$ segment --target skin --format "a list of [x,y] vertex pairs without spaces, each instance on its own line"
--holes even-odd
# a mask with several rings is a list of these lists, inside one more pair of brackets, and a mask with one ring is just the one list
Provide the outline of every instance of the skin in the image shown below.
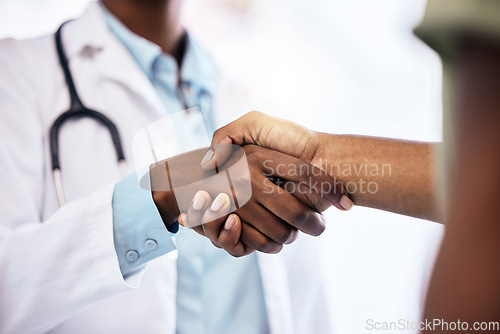
[[[436,221],[440,219],[439,210],[435,196],[436,181],[434,175],[434,167],[436,144],[423,143],[357,136],[340,136],[320,134],[320,141],[325,138],[326,145],[318,152],[312,162],[315,166],[330,166],[336,164],[344,167],[335,172],[342,183],[354,185],[350,188],[356,192],[350,192],[352,200],[357,205],[379,209],[410,216]],[[377,170],[367,171],[358,173],[352,169],[356,166],[364,165],[371,166],[379,166]],[[375,184],[378,187],[370,187],[371,191],[361,189],[363,182]]]
[[[455,59],[456,64],[458,87],[458,108],[455,113],[457,124],[455,141],[458,147],[455,168],[451,174],[450,202],[447,209],[446,232],[430,285],[425,314],[426,319],[443,319],[448,322],[460,320],[468,322],[470,327],[476,322],[500,321],[500,215],[498,209],[498,189],[500,189],[500,157],[497,150],[500,145],[500,87],[498,81],[500,74],[500,40],[476,37],[464,39]],[[459,333],[493,333],[493,330],[479,331],[468,330]],[[424,333],[446,333],[450,331],[435,330]]]
[[[218,176],[230,170],[231,182],[236,198],[242,198],[248,191],[246,185],[250,185],[252,190],[250,199],[235,211],[233,227],[228,224],[222,227],[231,208],[231,194],[221,193],[224,188],[220,178],[212,177],[198,164],[206,150],[192,151],[152,166],[150,175],[153,189],[153,199],[159,210],[164,222],[174,221],[179,209],[187,208],[187,213],[178,218],[180,223],[209,238],[216,247],[224,248],[233,256],[247,255],[255,250],[268,253],[280,252],[284,244],[292,242],[296,238],[298,231],[315,236],[321,234],[325,228],[324,218],[316,211],[322,211],[334,203],[338,205],[343,192],[342,185],[338,183],[329,175],[294,157],[254,145],[247,145],[239,149],[241,155],[233,154],[225,164],[218,166]],[[249,175],[231,167],[241,158],[244,150],[249,170]],[[309,181],[336,186],[328,189],[320,196],[318,192],[308,186]],[[277,177],[286,179],[289,185],[290,193],[269,180]],[[171,183],[173,188],[182,189],[175,193],[167,186]],[[205,189],[192,196],[200,185]],[[295,171],[307,171],[299,173]]]
[[129,29],[138,35],[160,46],[164,52],[171,55],[177,60],[178,64],[182,64],[182,58],[184,51],[184,40],[185,30],[180,23],[180,18],[181,0],[101,0],[107,9],[112,13]]
[[[436,185],[434,168],[436,152],[436,144],[412,142],[370,137],[326,134],[311,131],[294,123],[274,118],[259,112],[252,112],[217,130],[211,144],[230,143],[242,145],[251,143],[291,155],[311,164],[331,174],[337,181],[344,184],[351,200],[354,204],[436,221],[440,219],[439,207],[435,194]],[[213,161],[224,161],[228,153],[221,149],[215,151],[213,160],[205,163],[204,168],[213,168]],[[370,172],[370,166],[378,165],[378,172]],[[371,191],[367,191],[367,184],[373,182]],[[346,208],[352,205],[345,197]]]
[[[228,144],[244,145],[253,144],[295,157],[318,168],[333,177],[333,183],[345,185],[347,191],[338,201],[336,206],[342,210],[349,210],[354,204],[435,221],[439,220],[441,216],[435,190],[436,186],[434,166],[436,153],[436,144],[422,143],[359,136],[337,135],[315,132],[291,122],[279,119],[254,111],[227,125],[216,131],[212,140],[212,147],[201,163],[202,168],[209,170],[222,163],[229,157]],[[218,242],[229,254],[245,254],[237,251],[229,245],[241,248],[240,242],[246,243],[244,238],[237,239],[242,231],[233,231],[231,240],[226,234],[224,242]],[[355,172],[354,168],[374,165],[387,166],[384,173]],[[220,219],[211,224],[213,229],[223,232],[227,221]],[[230,218],[237,222],[230,228],[237,229],[242,225],[237,214]],[[200,224],[208,219],[198,214],[193,224]],[[367,191],[369,183],[376,185],[376,191]],[[181,215],[178,220],[186,227],[185,216]],[[359,191],[349,193],[355,186]],[[218,241],[211,238],[216,245]]]

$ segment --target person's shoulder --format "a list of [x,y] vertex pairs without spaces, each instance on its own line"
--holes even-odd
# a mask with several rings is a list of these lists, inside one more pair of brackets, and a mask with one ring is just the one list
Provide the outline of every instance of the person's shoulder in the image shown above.
[[415,30],[415,34],[444,57],[452,56],[458,43],[463,37],[472,35],[491,36],[500,39],[500,1],[496,0],[428,0],[424,17],[421,23]]
[[0,62],[4,63],[5,62],[11,63],[31,61],[29,60],[42,57],[45,54],[51,51],[54,46],[52,35],[45,35],[39,37],[27,39],[18,39],[9,37],[9,38],[0,39]]
[[57,61],[55,54],[55,44],[49,34],[41,37],[21,40],[13,38],[0,39],[0,90],[9,94],[21,94],[27,99],[36,97],[40,91],[40,87],[46,87],[48,80],[52,78],[53,74],[49,73],[53,67],[52,64]]
[[11,37],[0,39],[0,48],[3,51],[21,51],[25,50],[34,49],[45,48],[53,43],[53,34],[46,34],[41,36],[25,39],[19,39]]
[[40,73],[49,67],[49,62],[55,61],[55,43],[53,40],[53,35],[45,35],[36,38],[24,39],[6,38],[0,40],[0,72],[4,78],[9,78],[9,80],[26,81],[34,83],[34,79],[40,77]]

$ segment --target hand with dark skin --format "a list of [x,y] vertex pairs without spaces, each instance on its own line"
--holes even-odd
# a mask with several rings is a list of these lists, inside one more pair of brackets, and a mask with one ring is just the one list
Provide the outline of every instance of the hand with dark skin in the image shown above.
[[[160,46],[163,52],[173,56],[181,69],[184,53],[184,42],[185,30],[181,24],[180,15],[181,0],[101,0],[106,8],[112,13],[129,29],[138,35]],[[234,255],[242,255],[251,252],[254,248],[271,252],[275,252],[282,247],[273,240],[282,241],[283,237],[274,236],[274,240],[265,234],[252,233],[259,240],[250,238],[245,230],[254,231],[247,227],[249,219],[242,225],[238,225],[242,222],[234,214],[230,217],[236,217],[237,226],[233,226],[231,231],[241,226],[245,229],[244,233],[237,233],[253,247],[246,245],[243,252],[243,244],[233,241],[229,242],[235,247],[224,246],[229,244],[224,239],[220,242],[216,240],[213,233],[209,233],[214,244],[221,245],[229,252]],[[170,224],[178,218],[179,210],[171,193],[166,192],[162,193],[158,192],[154,194],[155,202],[166,225]],[[197,214],[194,209],[190,211],[189,220],[193,225],[199,225],[202,219],[207,222],[209,211],[203,219],[204,209]],[[205,210],[217,194],[210,194],[210,188],[201,193],[201,199],[206,199]],[[200,229],[196,226],[194,229],[204,234],[203,228],[209,230],[210,224]],[[225,205],[220,210],[229,210]],[[302,198],[306,204],[308,199]],[[282,235],[286,235],[285,231],[281,231]],[[288,232],[293,227],[287,227]],[[182,215],[179,220],[183,223]],[[199,218],[200,222],[194,223]]]
[[[276,154],[285,154],[296,158],[305,163],[316,167],[332,177],[333,182],[343,184],[346,189],[334,205],[341,210],[349,210],[355,204],[375,208],[426,219],[437,220],[439,216],[437,200],[435,199],[434,160],[435,145],[431,144],[358,136],[345,136],[314,132],[294,123],[269,116],[259,112],[251,112],[216,131],[212,140],[212,146],[201,162],[202,169],[211,170],[218,164],[224,163],[230,155],[229,144],[245,145],[252,144],[267,148]],[[235,248],[241,249],[245,243],[244,238],[237,239],[243,227],[237,214],[232,214],[226,222],[222,219],[218,219],[210,224],[215,230],[223,232],[221,246],[231,254],[242,254],[241,250],[236,253]],[[351,166],[356,167],[363,164],[388,165],[390,169],[388,175],[347,173],[343,168]],[[362,182],[372,182],[377,184],[377,192],[349,192],[349,184],[360,186]],[[196,225],[201,223],[202,215],[192,215]],[[293,194],[305,202],[303,191],[297,191]],[[232,237],[227,237],[224,228],[231,225]],[[185,214],[181,214],[178,221],[187,226]],[[316,196],[315,202],[320,202],[321,196]],[[312,205],[320,211],[327,209]],[[201,230],[195,229],[201,234]]]
[[[279,119],[254,111],[217,130],[212,138],[212,145],[223,144],[235,144],[239,145],[254,144],[284,153],[298,158],[329,173],[345,186],[349,196],[343,197],[340,203],[347,209],[354,204],[435,221],[440,219],[439,206],[435,194],[436,185],[434,167],[436,145],[432,144],[352,135],[337,135],[315,132],[291,122]],[[212,169],[215,161],[224,162],[228,153],[223,148],[206,153],[208,158],[202,164],[203,168]],[[355,168],[372,165],[387,166],[385,173],[355,173]],[[365,183],[374,182],[377,186],[377,191],[373,193],[366,191],[350,192],[350,187],[359,189]]]
[[[226,218],[229,212],[235,209],[231,193],[224,193],[220,182],[211,180],[199,164],[206,150],[198,150],[167,160],[168,168],[163,168],[165,161],[151,168],[151,183],[153,191],[153,199],[166,225],[174,220],[179,211],[186,213],[179,217],[180,224],[191,228],[210,239],[216,247],[223,248],[233,256],[244,256],[256,250],[268,253],[280,252],[284,244],[292,242],[296,238],[298,231],[316,236],[322,233],[325,228],[324,218],[319,213],[333,204],[340,208],[339,202],[343,192],[342,186],[336,182],[334,178],[318,169],[294,157],[254,145],[247,145],[238,151],[245,152],[250,174],[231,172],[231,180],[236,198],[243,198],[246,184],[251,184],[251,197],[246,203],[237,209],[227,222]],[[240,158],[234,152],[223,166],[218,166],[218,174],[222,173],[233,165]],[[165,191],[169,185],[162,187],[167,181],[182,187],[183,192],[178,192],[174,196],[172,191]],[[312,181],[321,184],[335,186],[322,189],[309,189],[308,185]],[[196,184],[186,191],[186,185],[204,179],[201,191],[196,192],[201,184]],[[275,177],[285,181],[278,185],[272,182]],[[291,189],[290,193],[282,188]]]

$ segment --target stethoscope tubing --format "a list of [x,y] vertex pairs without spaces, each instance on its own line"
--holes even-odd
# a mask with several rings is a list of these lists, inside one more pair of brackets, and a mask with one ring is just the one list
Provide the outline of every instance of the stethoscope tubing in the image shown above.
[[60,65],[64,75],[70,97],[70,108],[57,117],[53,123],[49,131],[50,149],[52,171],[54,179],[57,197],[60,207],[66,203],[62,182],[61,173],[61,168],[59,156],[59,135],[61,127],[68,119],[90,117],[106,127],[110,134],[115,150],[120,169],[120,173],[122,177],[126,174],[126,160],[124,155],[120,136],[116,125],[105,115],[97,111],[85,107],[80,98],[77,92],[64,49],[62,41],[62,28],[68,22],[64,22],[57,30],[55,36],[56,49]]

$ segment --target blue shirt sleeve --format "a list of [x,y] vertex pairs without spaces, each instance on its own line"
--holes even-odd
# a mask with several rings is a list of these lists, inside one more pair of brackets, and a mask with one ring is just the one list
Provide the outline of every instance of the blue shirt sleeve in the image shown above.
[[157,210],[152,198],[151,191],[141,188],[137,176],[133,173],[117,183],[115,186],[112,203],[113,215],[113,226],[114,244],[118,259],[121,272],[124,278],[144,268],[147,262],[157,257],[176,249],[172,236],[169,230],[174,233],[178,231],[178,223],[171,224],[168,231]]

